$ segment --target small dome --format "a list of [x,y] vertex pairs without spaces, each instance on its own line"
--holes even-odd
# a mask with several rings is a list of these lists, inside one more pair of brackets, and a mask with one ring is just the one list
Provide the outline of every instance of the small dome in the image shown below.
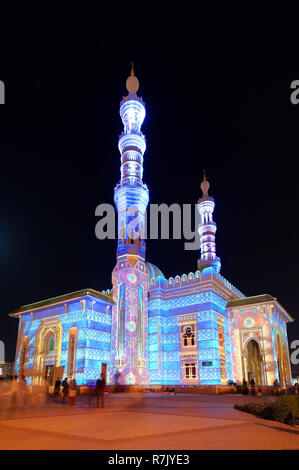
[[147,262],[144,264],[146,264],[147,270],[149,274],[149,280],[154,279],[155,279],[159,276],[160,276],[165,279],[165,277],[159,268],[155,265],[151,263]]

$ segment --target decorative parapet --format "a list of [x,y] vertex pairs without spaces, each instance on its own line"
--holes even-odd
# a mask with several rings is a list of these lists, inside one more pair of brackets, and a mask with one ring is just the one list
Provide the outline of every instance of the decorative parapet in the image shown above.
[[105,295],[112,296],[113,296],[113,291],[112,289],[108,289],[106,290],[102,290],[101,293]]
[[142,103],[145,107],[145,104],[142,98],[137,95],[137,93],[133,94],[129,93],[127,96],[123,96],[122,100],[120,102],[120,106],[122,106],[122,104],[129,100],[135,100]]
[[198,320],[197,319],[197,314],[195,313],[190,313],[186,314],[180,315],[177,316],[178,320],[178,323],[194,321]]
[[158,288],[169,289],[173,289],[181,288],[192,285],[199,282],[203,282],[207,280],[215,280],[223,285],[227,289],[228,289],[239,298],[245,298],[245,295],[234,286],[226,279],[222,275],[218,273],[212,268],[207,268],[201,272],[198,270],[194,272],[190,272],[188,275],[184,274],[180,276],[178,274],[175,278],[171,277],[168,280],[158,276],[157,278],[150,280],[149,285],[150,289]]

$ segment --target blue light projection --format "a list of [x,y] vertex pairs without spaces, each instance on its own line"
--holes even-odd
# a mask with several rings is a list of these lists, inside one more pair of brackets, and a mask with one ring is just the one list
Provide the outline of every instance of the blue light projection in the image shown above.
[[139,83],[132,67],[131,75],[126,82],[128,93],[120,102],[120,115],[124,128],[119,137],[118,146],[121,155],[120,180],[114,191],[114,200],[118,214],[117,262],[112,274],[112,289],[100,292],[87,289],[22,308],[10,315],[20,318],[19,325],[15,370],[19,373],[25,373],[32,384],[41,384],[50,368],[54,367],[54,377],[62,368],[64,377],[69,373],[80,384],[94,384],[104,370],[109,384],[113,383],[116,373],[122,383],[128,385],[224,385],[230,380],[248,380],[253,373],[248,368],[248,342],[252,339],[258,342],[263,362],[263,385],[272,384],[274,379],[282,378],[285,384],[290,380],[289,360],[286,356],[287,342],[286,323],[292,319],[273,296],[265,295],[248,298],[220,274],[221,262],[216,253],[216,224],[213,219],[215,202],[208,192],[210,186],[205,176],[201,184],[202,196],[198,201],[197,206],[200,216],[199,231],[201,254],[196,271],[166,279],[159,267],[145,261],[146,247],[145,238],[146,212],[149,201],[149,191],[143,180],[143,166],[146,142],[141,130],[146,114],[145,103],[137,94]]

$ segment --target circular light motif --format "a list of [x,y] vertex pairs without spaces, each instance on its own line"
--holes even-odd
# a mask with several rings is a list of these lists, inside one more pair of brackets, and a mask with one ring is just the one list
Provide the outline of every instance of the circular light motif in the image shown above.
[[126,324],[126,328],[131,332],[134,332],[136,329],[136,323],[134,321],[130,321]]
[[133,273],[129,273],[127,277],[128,281],[134,284],[135,283],[137,282],[137,278],[135,274]]
[[255,321],[252,317],[249,317],[245,318],[245,319],[243,323],[244,327],[249,328],[253,327],[255,323]]
[[126,383],[130,385],[134,384],[136,379],[135,380],[135,375],[133,373],[129,373],[129,375],[128,373],[125,379]]

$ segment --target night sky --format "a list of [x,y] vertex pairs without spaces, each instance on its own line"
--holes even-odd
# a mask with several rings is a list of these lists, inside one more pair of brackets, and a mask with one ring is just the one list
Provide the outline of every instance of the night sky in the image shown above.
[[[144,182],[149,186],[151,203],[195,203],[201,195],[200,184],[204,167],[211,183],[210,193],[216,201],[214,219],[217,224],[217,253],[222,262],[221,274],[248,296],[266,293],[275,296],[297,322],[288,326],[289,342],[299,337],[298,290],[299,269],[298,234],[298,141],[299,107],[290,103],[290,83],[299,78],[299,31],[296,16],[263,19],[253,15],[251,21],[224,21],[222,16],[198,16],[193,22],[191,13],[182,19],[179,11],[176,18],[166,17],[156,22],[132,19],[117,25],[112,17],[97,22],[92,16],[79,23],[40,21],[29,27],[26,22],[0,24],[0,78],[6,85],[6,104],[0,108],[1,201],[0,208],[1,321],[0,338],[6,343],[6,360],[13,361],[18,322],[7,315],[19,306],[88,287],[100,290],[111,288],[111,273],[115,264],[116,240],[99,241],[95,236],[95,207],[101,203],[113,203],[113,191],[120,178],[120,156],[117,145],[123,127],[119,115],[119,102],[126,93],[125,82],[130,72],[130,61],[135,61],[135,72],[140,82],[139,92],[146,104],[147,114],[142,130],[146,137],[147,149],[144,158]],[[199,252],[184,250],[184,240],[155,240],[147,242],[147,260],[159,266],[166,277],[195,271]]]

